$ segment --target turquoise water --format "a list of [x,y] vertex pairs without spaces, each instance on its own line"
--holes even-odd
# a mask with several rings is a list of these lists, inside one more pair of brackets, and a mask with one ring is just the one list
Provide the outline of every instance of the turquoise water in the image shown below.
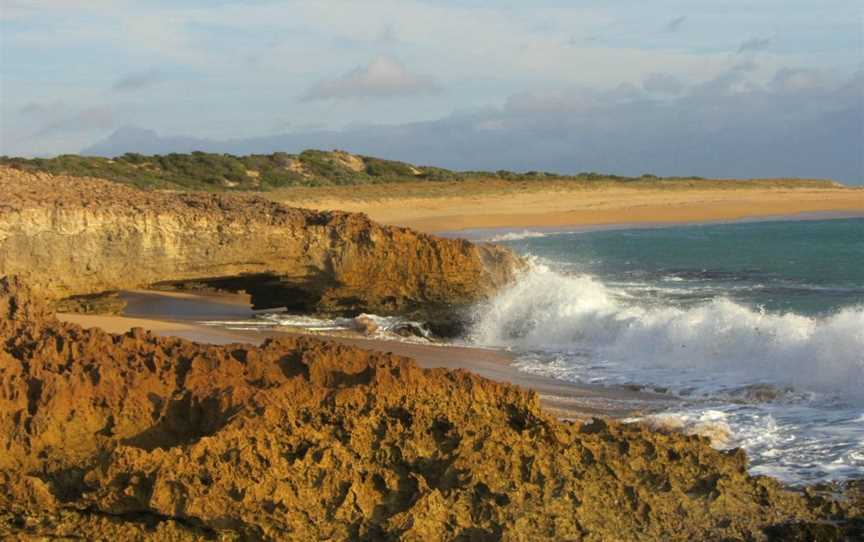
[[748,450],[754,470],[795,482],[864,477],[864,218],[740,223],[583,232],[512,232],[494,237],[533,259],[533,266],[517,283],[477,310],[472,338],[478,344],[506,346],[518,354],[522,370],[577,381],[605,385],[635,384],[662,390],[681,403],[661,416],[664,422],[726,435],[717,446],[741,446]]
[[807,315],[831,313],[841,307],[864,303],[864,218],[815,221],[789,221],[742,223],[592,232],[529,238],[509,243],[511,247],[522,253],[529,253],[559,264],[564,269],[592,274],[612,285],[643,285],[660,297],[670,297],[679,302],[697,303],[718,296],[725,296],[741,303],[771,311],[792,311]]

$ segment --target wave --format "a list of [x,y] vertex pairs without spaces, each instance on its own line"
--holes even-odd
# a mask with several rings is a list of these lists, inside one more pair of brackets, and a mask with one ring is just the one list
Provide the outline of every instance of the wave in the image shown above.
[[687,435],[697,435],[709,438],[713,447],[720,449],[728,448],[733,441],[733,430],[728,421],[728,416],[724,412],[713,410],[707,410],[694,415],[690,413],[665,413],[649,415],[642,418],[637,418],[626,421],[639,421],[653,428],[680,432]]
[[666,303],[650,304],[611,288],[589,275],[564,275],[536,263],[516,283],[476,310],[471,339],[478,344],[511,347],[521,350],[577,351],[596,359],[638,368],[695,369],[707,375],[738,375],[732,382],[767,382],[793,386],[803,390],[841,392],[860,397],[864,384],[864,307],[850,307],[825,317],[810,317],[792,313],[770,313],[750,308],[721,297],[694,306],[679,307]]
[[260,312],[252,319],[203,321],[198,323],[206,326],[221,327],[231,330],[258,331],[280,330],[299,330],[315,332],[360,332],[367,337],[412,342],[428,342],[434,339],[432,333],[424,323],[397,317],[390,317],[371,314],[361,314],[356,317],[319,318],[312,316],[291,314],[282,312]]
[[488,242],[500,242],[515,241],[534,238],[541,238],[552,234],[552,232],[541,232],[525,230],[519,232],[509,232],[495,235],[484,240]]

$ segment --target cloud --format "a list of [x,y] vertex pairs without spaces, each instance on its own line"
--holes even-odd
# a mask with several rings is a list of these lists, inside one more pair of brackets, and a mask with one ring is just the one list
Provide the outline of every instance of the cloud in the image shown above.
[[799,69],[783,68],[778,70],[771,82],[772,87],[777,91],[786,92],[799,92],[813,90],[817,89],[824,84],[823,78],[818,71],[810,69]]
[[684,83],[679,79],[673,75],[662,73],[652,73],[645,77],[642,83],[643,89],[649,93],[674,95],[680,93],[684,88]]
[[[503,103],[516,92],[584,86],[608,90],[626,82],[644,91],[641,98],[623,88],[616,99],[670,102],[695,93],[649,78],[656,73],[670,74],[691,86],[708,81],[731,64],[758,61],[759,67],[736,78],[728,77],[703,92],[734,95],[747,91],[751,80],[767,86],[779,66],[819,66],[836,74],[861,62],[850,45],[859,36],[853,0],[840,0],[828,17],[818,3],[769,1],[746,7],[739,0],[726,10],[697,3],[569,2],[430,2],[426,0],[378,0],[374,2],[254,1],[243,2],[94,0],[0,0],[0,19],[10,14],[16,20],[2,28],[5,57],[0,117],[9,133],[25,134],[74,114],[74,107],[36,119],[18,113],[30,99],[48,103],[55,100],[94,105],[99,98],[113,102],[116,125],[138,121],[166,131],[219,138],[272,130],[273,116],[292,120],[291,132],[305,132],[301,127],[316,120],[331,128],[359,122],[403,125],[418,119],[435,119],[461,108]],[[346,73],[379,56],[401,60],[402,82],[421,79],[421,87],[445,87],[447,94],[427,99],[373,99],[380,96],[403,96],[407,85],[382,85],[369,66],[359,67],[352,82]],[[66,133],[37,141],[3,137],[0,153],[69,152],[87,144],[93,132]],[[767,53],[735,54],[742,41],[753,36],[770,36],[776,27],[801,39],[785,41],[775,37]],[[507,135],[512,119],[493,117],[479,123]],[[179,73],[197,77],[184,77],[185,92],[177,93],[167,84]],[[146,87],[151,66],[167,81],[161,86]],[[800,73],[775,92],[791,92],[789,85],[804,88]],[[100,62],[83,65],[78,60],[102,54]],[[187,94],[199,96],[199,107],[188,107]],[[285,103],[285,96],[318,101]],[[32,66],[40,66],[42,75],[34,79]],[[729,28],[740,29],[730,39]]]
[[0,0],[0,20],[22,20],[43,15],[43,10],[80,12],[85,11],[101,11],[113,8],[122,8],[125,3],[114,0]]
[[30,101],[18,109],[18,112],[23,115],[32,116],[54,115],[61,114],[65,109],[65,105],[61,102],[57,101],[48,103],[43,103],[32,101]]
[[771,37],[753,37],[742,42],[738,48],[737,53],[739,54],[760,52],[769,48],[772,42]]
[[132,92],[138,91],[153,86],[163,81],[155,71],[149,71],[148,72],[134,73],[129,74],[117,80],[112,86],[112,90],[117,93]]
[[[864,121],[864,72],[842,82],[794,70],[778,70],[772,82],[762,84],[743,71],[729,71],[707,81],[680,82],[681,92],[658,99],[648,89],[625,85],[602,90],[578,87],[549,92],[516,93],[501,106],[457,113],[434,121],[374,126],[359,126],[337,131],[310,130],[265,137],[227,141],[196,141],[196,148],[217,152],[249,153],[283,151],[295,152],[307,148],[343,148],[360,153],[458,169],[485,170],[545,170],[561,172],[598,171],[621,174],[696,175],[708,177],[809,177],[832,178],[845,182],[864,183],[864,157],[860,152],[860,136]],[[109,138],[86,151],[110,155],[143,148],[131,141],[124,146]],[[158,138],[148,142],[146,149],[171,152],[170,138]],[[670,81],[661,75],[655,78],[666,89]],[[800,84],[819,79],[820,85]]]
[[110,129],[114,124],[114,117],[111,108],[107,106],[96,106],[79,109],[73,109],[61,104],[41,104],[31,103],[24,107],[22,111],[36,116],[42,120],[42,125],[33,135],[37,137],[68,133],[93,131]]
[[359,67],[338,78],[322,81],[314,85],[301,97],[301,101],[362,98],[383,98],[387,97],[420,95],[440,92],[440,88],[431,78],[409,72],[405,66],[396,59],[386,56],[379,56],[367,65]]
[[743,73],[748,72],[753,72],[757,70],[760,66],[753,60],[748,58],[734,64],[730,69],[730,71],[735,72],[739,72]]
[[687,19],[687,16],[679,16],[670,20],[664,25],[663,30],[668,33],[673,33],[679,30],[680,28]]

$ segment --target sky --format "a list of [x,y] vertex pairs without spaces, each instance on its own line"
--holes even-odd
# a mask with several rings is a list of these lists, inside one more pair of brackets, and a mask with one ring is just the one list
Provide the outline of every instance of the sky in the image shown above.
[[858,0],[579,1],[385,0],[236,1],[204,0],[0,0],[0,155],[51,156],[62,153],[114,154],[200,150],[241,153],[340,148],[348,151],[458,169],[497,169],[732,177],[819,177],[864,184],[864,8]]

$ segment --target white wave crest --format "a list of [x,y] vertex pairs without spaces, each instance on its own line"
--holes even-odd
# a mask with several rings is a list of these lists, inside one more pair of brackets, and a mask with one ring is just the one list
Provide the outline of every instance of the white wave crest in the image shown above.
[[728,422],[728,416],[723,412],[712,410],[708,410],[695,415],[688,413],[666,413],[651,415],[636,420],[640,421],[653,428],[680,432],[687,435],[698,435],[706,437],[711,441],[711,445],[720,449],[729,447],[733,439],[733,431]]
[[433,340],[432,333],[424,323],[397,317],[389,317],[372,314],[362,314],[354,318],[319,318],[312,316],[291,314],[280,312],[260,312],[253,319],[224,321],[202,321],[198,323],[206,326],[221,327],[232,330],[264,331],[275,330],[299,330],[315,332],[359,332],[370,338],[374,338],[412,342],[428,342]]
[[485,240],[489,242],[501,242],[514,241],[533,238],[540,238],[545,237],[551,233],[538,232],[534,231],[524,230],[520,232],[509,232],[491,236]]
[[792,313],[778,314],[757,311],[722,297],[695,307],[683,308],[666,305],[648,305],[629,299],[588,275],[564,276],[536,263],[521,279],[476,310],[472,341],[484,345],[507,346],[525,350],[578,350],[591,352],[592,357],[648,368],[698,369],[708,375],[742,374],[749,383],[761,379],[806,390],[850,392],[860,396],[864,385],[864,307],[847,308],[826,317],[809,317]]

